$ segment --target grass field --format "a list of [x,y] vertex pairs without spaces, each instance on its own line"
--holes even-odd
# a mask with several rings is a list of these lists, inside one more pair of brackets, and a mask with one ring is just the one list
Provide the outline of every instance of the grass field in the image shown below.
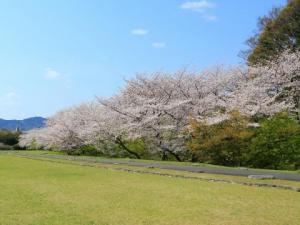
[[0,155],[0,224],[7,225],[21,224],[40,225],[72,224],[127,225],[151,224],[156,225],[162,224],[167,225],[199,225],[206,224],[235,225],[239,224],[268,225],[292,225],[300,224],[300,193],[296,192],[271,188],[251,187],[234,184],[217,183],[160,176],[147,174],[129,173],[101,168],[82,166],[20,158],[10,155]]
[[[120,170],[125,169],[144,172],[147,173],[159,173],[168,174],[172,176],[177,175],[188,177],[208,179],[215,179],[227,181],[231,183],[250,183],[261,184],[261,183],[273,185],[288,186],[296,188],[300,188],[300,182],[296,181],[282,180],[277,179],[257,180],[250,179],[246,177],[242,176],[237,176],[217,174],[201,173],[197,173],[193,172],[164,169],[155,168],[139,167],[121,164],[116,165],[114,164],[104,164],[100,161],[108,158],[97,157],[77,156],[75,161],[72,156],[65,155],[61,152],[45,151],[34,150],[32,151],[0,151],[0,154],[7,154],[17,156],[27,157],[37,159],[49,161],[60,162],[71,164],[86,164],[90,166],[98,167],[102,167]],[[111,158],[119,163],[124,162],[145,162],[151,166],[157,164],[161,164],[161,162],[165,164],[172,165],[172,164],[179,165],[192,165],[192,163],[186,162],[155,161],[151,160],[143,160]],[[298,173],[298,171],[282,171],[278,170],[275,172],[282,173]],[[56,158],[48,157],[54,155],[60,155],[60,158]],[[218,167],[220,166],[216,166],[207,164],[201,164],[201,165]],[[222,168],[228,169],[232,167],[219,167]],[[194,166],[198,167],[198,163]],[[273,171],[271,170],[263,170],[266,171]]]
[[[234,169],[238,170],[241,168],[237,167],[229,167],[218,165],[209,164],[203,163],[182,162],[172,161],[150,160],[141,159],[123,158],[112,158],[113,160],[121,162],[140,162],[147,163],[152,165],[159,164],[177,165],[184,166],[189,166],[198,167],[196,166],[205,167],[219,168],[226,169]],[[64,152],[58,151],[36,150],[18,150],[14,151],[1,151],[0,154],[5,152],[6,153],[19,153],[29,155],[63,155],[68,156]],[[281,170],[261,169],[251,168],[251,169],[259,171],[273,171],[277,173],[279,173],[300,174],[300,170],[288,171],[290,170]],[[92,158],[93,160],[112,159],[110,158],[102,157],[96,156],[98,157],[88,156],[75,156],[78,158],[87,159]]]

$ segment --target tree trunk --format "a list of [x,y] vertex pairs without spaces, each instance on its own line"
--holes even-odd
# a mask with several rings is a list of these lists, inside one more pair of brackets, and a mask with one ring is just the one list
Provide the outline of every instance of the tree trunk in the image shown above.
[[182,161],[179,156],[175,153],[171,151],[171,150],[166,147],[162,147],[163,153],[166,154],[167,152],[176,158],[177,161],[181,162]]
[[163,150],[162,153],[161,159],[162,161],[166,161],[168,158],[166,151]]
[[173,152],[169,150],[168,151],[169,153],[176,158],[177,161],[180,162],[182,161],[178,155]]
[[126,151],[132,155],[134,155],[137,159],[141,159],[140,155],[137,153],[129,149],[123,142],[120,138],[117,138],[116,140],[117,144],[118,144]]

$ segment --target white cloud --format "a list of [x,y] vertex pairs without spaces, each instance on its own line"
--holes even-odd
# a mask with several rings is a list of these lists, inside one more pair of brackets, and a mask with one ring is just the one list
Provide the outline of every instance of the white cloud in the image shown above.
[[55,70],[51,68],[47,68],[45,74],[44,73],[44,78],[48,80],[54,80],[62,76],[61,75],[61,74]]
[[207,0],[201,0],[203,1],[186,2],[180,5],[180,8],[184,10],[188,10],[197,12],[201,14],[201,18],[202,18],[207,21],[213,21],[217,20],[217,17],[215,15],[206,12],[209,11],[209,10],[216,7],[216,4]]
[[20,99],[21,99],[20,95],[18,94],[14,91],[10,91],[6,93],[4,93],[4,94],[0,96],[0,103],[3,107],[3,105],[8,106],[14,106],[19,104],[20,103]]
[[146,35],[150,32],[146,29],[140,28],[135,29],[131,30],[131,34],[135,35],[144,36],[142,35]]
[[65,88],[71,88],[71,80],[68,74],[64,74],[57,71],[51,68],[47,68],[45,69],[44,78],[46,80],[59,80],[61,84],[65,86]]
[[164,42],[154,42],[153,44],[152,42],[152,47],[157,48],[165,48],[166,47],[166,43]]
[[183,3],[180,7],[183,9],[188,10],[198,11],[202,12],[204,10],[208,8],[214,8],[216,5],[213,3],[206,0],[201,0],[203,1],[191,2],[187,2]]

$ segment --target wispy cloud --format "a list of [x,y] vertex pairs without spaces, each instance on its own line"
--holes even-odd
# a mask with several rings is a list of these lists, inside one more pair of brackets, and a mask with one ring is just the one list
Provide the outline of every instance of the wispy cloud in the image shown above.
[[54,69],[50,68],[46,68],[45,71],[44,75],[44,79],[50,81],[60,81],[59,83],[65,86],[65,88],[71,89],[71,80],[69,75],[61,73]]
[[51,68],[46,68],[45,75],[44,73],[44,78],[48,80],[54,80],[59,78],[60,76],[61,78],[61,74],[55,70]]
[[7,115],[3,117],[7,117],[8,119],[19,118],[23,116],[24,110],[26,107],[25,108],[23,104],[24,96],[19,93],[20,89],[12,88],[9,87],[9,88],[0,92],[0,106],[1,104],[0,111],[0,115]]
[[203,14],[202,17],[204,20],[209,21],[216,21],[217,19],[217,17],[215,15]]
[[14,91],[9,91],[5,93],[4,94],[0,95],[0,103],[3,107],[3,105],[8,106],[14,106],[19,104],[20,103],[20,99],[21,99],[20,95],[18,94]]
[[193,2],[186,2],[180,5],[182,6],[180,6],[182,9],[195,11],[200,11],[200,12],[206,9],[210,8],[214,8],[216,5],[213,3],[206,0],[201,0],[203,1]]
[[147,35],[149,32],[149,30],[141,28],[138,28],[131,30],[131,34],[141,36]]
[[180,6],[181,9],[186,10],[197,12],[201,14],[201,18],[207,21],[213,21],[217,20],[217,17],[208,11],[216,7],[216,4],[210,1],[206,0],[201,0],[203,1],[190,1],[182,3]]
[[154,42],[153,44],[152,42],[152,47],[155,48],[165,48],[166,47],[166,43],[164,42]]

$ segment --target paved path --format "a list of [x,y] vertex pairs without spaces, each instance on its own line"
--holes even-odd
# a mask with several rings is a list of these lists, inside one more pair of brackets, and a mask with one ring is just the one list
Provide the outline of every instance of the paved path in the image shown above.
[[24,156],[34,158],[47,158],[62,159],[76,161],[80,161],[97,163],[110,164],[116,164],[133,166],[140,167],[155,168],[172,170],[193,172],[198,173],[203,173],[218,174],[239,176],[260,175],[269,175],[274,176],[275,179],[288,180],[296,181],[300,181],[300,174],[288,173],[272,171],[265,171],[252,169],[242,168],[221,168],[213,167],[195,166],[179,165],[160,163],[152,163],[133,161],[129,161],[114,159],[106,159],[94,157],[86,157],[74,156],[62,155],[40,154],[41,155],[31,154],[17,153],[16,155]]

